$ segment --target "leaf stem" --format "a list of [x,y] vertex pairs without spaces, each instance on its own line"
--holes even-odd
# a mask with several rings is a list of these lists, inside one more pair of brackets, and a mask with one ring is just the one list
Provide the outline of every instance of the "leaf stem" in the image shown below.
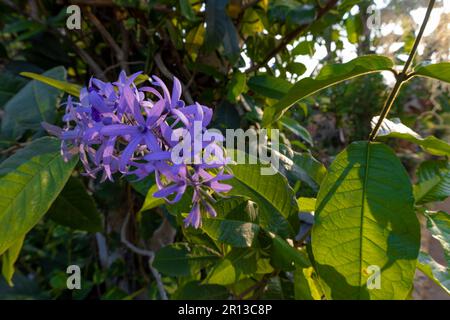
[[373,141],[376,137],[381,126],[384,120],[387,116],[398,94],[400,89],[404,82],[405,82],[412,77],[408,73],[408,72],[417,51],[418,46],[420,42],[429,19],[434,5],[436,0],[430,0],[427,9],[426,13],[418,34],[416,38],[407,60],[404,66],[402,71],[396,77],[396,82],[382,109],[379,119],[375,126],[372,130],[369,137],[369,141]]

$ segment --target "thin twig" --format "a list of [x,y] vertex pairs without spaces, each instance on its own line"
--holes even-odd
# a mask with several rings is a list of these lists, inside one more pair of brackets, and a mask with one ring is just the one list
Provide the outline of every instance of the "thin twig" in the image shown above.
[[[159,69],[164,75],[172,80],[173,80],[174,76],[167,68],[164,63],[162,59],[161,55],[159,52],[155,54],[154,59],[155,62]],[[194,102],[190,93],[187,87],[180,81],[183,91],[183,95],[186,100],[189,104],[194,104]]]
[[125,65],[125,54],[116,42],[112,36],[106,29],[101,22],[91,11],[92,10],[86,10],[87,15],[90,20],[105,40],[108,43],[115,53],[117,59],[120,64],[121,68],[128,73],[128,67],[126,63]]
[[369,136],[369,141],[374,141],[384,120],[387,116],[396,98],[403,83],[407,81],[411,76],[407,73],[412,63],[416,53],[418,46],[420,42],[429,19],[434,5],[436,0],[430,0],[427,9],[426,13],[418,34],[416,38],[407,60],[403,68],[402,72],[399,73],[396,78],[396,82],[393,88],[384,105],[377,123],[372,130]]
[[127,214],[121,228],[121,242],[125,244],[128,248],[137,254],[149,257],[148,264],[149,262],[149,267],[155,279],[160,296],[162,300],[168,300],[167,294],[164,287],[161,276],[159,273],[152,265],[155,255],[156,254],[152,251],[140,248],[136,246],[127,240],[126,230],[128,225],[130,215]]

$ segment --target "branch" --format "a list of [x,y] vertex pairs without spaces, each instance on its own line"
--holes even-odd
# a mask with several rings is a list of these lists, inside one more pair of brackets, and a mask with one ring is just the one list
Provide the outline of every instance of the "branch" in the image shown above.
[[[155,62],[159,69],[164,75],[172,80],[173,80],[174,75],[168,70],[163,61],[160,53],[159,52],[155,54],[154,59]],[[184,97],[189,104],[194,104],[194,102],[190,93],[186,86],[180,81],[182,88]]]
[[130,214],[127,214],[123,223],[121,230],[121,242],[125,244],[128,248],[137,254],[149,257],[148,261],[150,270],[152,273],[155,279],[161,299],[164,300],[168,300],[167,294],[164,287],[161,276],[159,273],[152,265],[155,255],[153,251],[148,250],[140,248],[136,246],[127,240],[126,229],[128,225]]
[[[51,28],[46,29],[56,36],[61,38],[66,41],[72,46],[74,50],[85,62],[92,70],[95,73],[96,77],[102,80],[105,80],[105,78],[102,70],[92,57],[83,49],[74,44],[71,40],[63,31]],[[14,10],[20,14],[24,14],[22,10],[13,2],[9,0],[0,0],[0,1]],[[26,15],[33,21],[42,24],[42,21],[28,14]]]
[[257,70],[264,65],[281,51],[292,41],[297,38],[300,34],[309,28],[313,23],[317,21],[337,4],[338,0],[330,0],[325,6],[319,9],[317,16],[314,21],[308,24],[303,24],[299,26],[295,29],[286,35],[276,47],[270,51],[268,55],[259,63],[256,64],[250,68],[246,70],[246,74]]
[[377,123],[372,130],[369,136],[369,141],[374,141],[382,124],[384,120],[387,116],[396,98],[403,83],[407,81],[410,77],[408,71],[411,65],[416,53],[418,46],[420,42],[429,19],[434,5],[436,0],[430,0],[427,9],[425,16],[420,29],[410,53],[408,58],[403,68],[402,72],[399,73],[396,78],[396,82],[393,88],[384,105]]
[[125,62],[125,54],[116,42],[112,36],[106,29],[98,18],[88,9],[86,12],[88,17],[100,33],[107,43],[108,43],[115,53],[117,59],[121,67],[121,69],[128,73],[128,66]]

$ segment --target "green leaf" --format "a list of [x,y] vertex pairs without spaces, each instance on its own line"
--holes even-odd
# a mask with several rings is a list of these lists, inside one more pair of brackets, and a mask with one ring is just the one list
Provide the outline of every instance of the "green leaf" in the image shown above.
[[232,78],[227,87],[227,98],[231,103],[236,102],[237,98],[245,91],[246,87],[246,77],[245,73],[238,72],[234,72]]
[[[401,123],[398,119],[384,119],[379,131],[377,138],[380,140],[384,138],[397,138],[405,140],[414,143],[418,145],[425,151],[433,155],[442,156],[450,156],[450,144],[433,136],[429,136],[424,138],[406,126]],[[378,120],[378,117],[374,117],[372,120],[372,125],[373,127]]]
[[281,99],[289,90],[293,86],[290,82],[284,79],[266,75],[253,76],[255,77],[250,78],[247,84],[252,91],[263,96],[274,99]]
[[363,28],[361,19],[360,15],[354,15],[356,16],[351,16],[345,20],[345,25],[347,33],[347,37],[350,43],[354,44],[358,44],[359,36],[362,32],[362,28]]
[[174,299],[179,300],[210,300],[221,299],[223,300],[228,298],[229,296],[228,290],[224,287],[219,285],[211,284],[202,284],[198,281],[192,281],[185,284],[180,290],[175,293]]
[[[328,173],[321,186],[317,199],[315,214],[315,222],[312,232],[312,249],[319,276],[331,290],[328,296],[335,299],[405,299],[412,287],[417,258],[420,245],[420,226],[414,210],[414,201],[411,184],[407,173],[399,160],[391,149],[381,143],[355,142],[338,155],[330,167]],[[381,289],[369,289],[366,285],[372,274],[371,266],[378,266],[381,271]]]
[[299,210],[302,212],[315,212],[316,200],[315,198],[311,198],[301,197],[297,199],[297,201],[299,206]]
[[[12,98],[5,104],[5,114],[2,120],[1,127],[1,132],[3,136],[13,139],[19,138],[27,130],[37,130],[41,129],[41,122],[45,121],[50,123],[54,122],[56,115],[56,108],[58,104],[58,99],[60,95],[60,91],[43,84],[35,80],[28,83]],[[63,67],[57,67],[43,73],[43,75],[60,79],[65,79],[65,71]]]
[[[33,79],[46,84],[52,87],[60,90],[69,94],[77,98],[79,97],[82,87],[79,85],[71,83],[64,81],[60,81],[64,79],[58,79],[60,78],[53,75],[47,74],[47,72],[42,74],[42,75],[30,72],[21,72],[20,75],[29,78]],[[141,84],[149,79],[149,75],[141,74],[134,80],[135,85]]]
[[299,43],[291,52],[293,56],[302,55],[306,55],[313,56],[314,54],[314,42],[304,41],[300,43]]
[[414,193],[417,205],[431,202],[442,201],[450,196],[450,165],[446,160],[436,161],[429,160],[422,163],[421,164],[417,172],[418,182],[414,187]]
[[199,272],[201,268],[211,264],[219,258],[219,254],[214,252],[214,251],[205,247],[189,245],[184,243],[177,243],[161,248],[156,254],[152,265],[162,273],[171,276],[187,276]]
[[226,7],[228,0],[208,0],[206,3],[206,46],[207,50],[211,51],[218,48],[221,45],[223,45],[225,55],[227,56],[230,61],[234,62],[238,59],[240,52],[239,41],[236,29],[233,23],[227,14]]
[[195,13],[189,0],[179,0],[179,3],[182,15],[188,20],[194,22],[198,20],[198,19]]
[[48,210],[64,186],[77,162],[77,157],[65,164],[60,152],[60,143],[58,139],[46,137],[34,141],[0,164],[0,255],[27,233],[42,217]]
[[287,71],[288,71],[299,76],[305,73],[307,69],[305,65],[303,63],[295,62],[290,62],[292,63],[288,63],[286,67]]
[[294,178],[292,179],[303,181],[314,190],[318,190],[318,187],[327,173],[327,170],[323,164],[314,158],[311,154],[307,153],[295,153],[293,159],[293,163],[290,169],[287,173],[289,179]]
[[434,238],[439,241],[443,249],[445,258],[447,262],[447,266],[450,267],[450,219],[449,215],[445,212],[440,211],[438,212],[432,212],[428,211],[425,215],[427,219],[427,227],[431,233]]
[[296,120],[292,118],[285,117],[280,120],[281,124],[293,133],[301,138],[305,141],[310,145],[313,146],[313,141],[311,136],[307,129],[300,125]]
[[308,258],[305,252],[293,247],[287,241],[276,235],[269,233],[269,235],[272,239],[271,254],[271,264],[276,268],[287,271],[292,271],[298,268],[306,268],[311,266]]
[[[205,36],[205,27],[203,23],[200,23],[199,25],[191,29],[188,33],[186,37],[186,42],[185,47],[188,53],[193,61],[196,61],[198,54],[198,53],[200,49],[203,44]],[[199,68],[198,64],[195,68]],[[217,72],[214,68],[213,71]],[[223,76],[220,74],[219,72],[220,76]]]
[[420,252],[418,257],[417,268],[422,272],[429,278],[443,289],[446,293],[450,295],[450,269],[443,266],[438,263],[433,259],[425,252]]
[[81,90],[81,86],[64,81],[59,78],[55,78],[53,74],[51,75],[46,73],[42,74],[42,75],[30,72],[21,72],[20,75],[29,78],[39,81],[57,89],[58,89],[78,98]]
[[273,1],[270,6],[269,13],[269,17],[273,20],[281,22],[290,24],[299,25],[309,24],[314,21],[316,14],[315,7],[309,4],[300,4],[296,1],[290,0],[283,0],[281,1]]
[[241,30],[242,34],[247,36],[249,35],[253,35],[257,33],[263,32],[264,28],[264,24],[257,10],[254,10],[253,8],[249,8],[245,10],[242,20],[242,26]]
[[297,214],[298,208],[293,190],[289,185],[285,177],[278,173],[274,175],[261,175],[261,170],[262,166],[255,164],[243,164],[231,166],[234,178],[226,182],[234,187],[228,194],[247,197],[257,203],[259,212],[259,222],[260,226],[285,238],[293,234],[293,230],[288,221],[298,220]]
[[257,269],[257,253],[254,249],[240,248],[233,248],[230,252],[213,267],[205,281],[205,283],[211,284],[230,285],[235,283],[245,278],[249,275],[256,273]]
[[299,268],[294,271],[294,292],[296,300],[321,300],[322,294],[319,284],[315,278],[316,277],[313,267],[307,268]]
[[443,63],[431,64],[426,66],[422,66],[416,69],[413,74],[416,76],[422,76],[431,78],[439,80],[450,83],[450,62],[441,62]]
[[[234,247],[254,247],[257,243],[257,238],[260,228],[258,224],[254,223],[256,219],[253,206],[246,200],[242,198],[233,197],[219,200],[214,206],[217,212],[217,217],[213,218],[202,218],[202,230],[214,240],[228,244]],[[246,217],[252,219],[246,219]]]
[[7,101],[13,97],[27,82],[26,80],[10,72],[6,71],[2,71],[0,74],[0,83],[2,83],[2,86],[0,90],[0,109],[5,105]]
[[388,57],[373,55],[368,55],[356,58],[344,64],[325,65],[319,74],[315,79],[309,78],[305,78],[296,83],[280,101],[264,110],[263,126],[267,126],[281,118],[281,117],[293,104],[306,97],[330,86],[355,77],[367,74],[392,69],[393,63]]
[[102,230],[102,218],[96,207],[95,203],[92,197],[87,193],[83,184],[79,179],[74,178],[70,178],[65,186],[48,211],[48,217],[59,224],[69,227],[76,230],[82,230],[90,232],[98,232]]
[[158,188],[156,184],[153,184],[148,191],[143,204],[139,212],[144,212],[142,211],[150,210],[159,206],[165,204],[165,200],[161,198],[157,198],[152,195],[157,191],[158,191]]
[[8,248],[8,249],[2,256],[2,274],[7,282],[9,286],[13,286],[12,278],[14,274],[14,265],[18,258],[24,242],[25,236],[22,236]]

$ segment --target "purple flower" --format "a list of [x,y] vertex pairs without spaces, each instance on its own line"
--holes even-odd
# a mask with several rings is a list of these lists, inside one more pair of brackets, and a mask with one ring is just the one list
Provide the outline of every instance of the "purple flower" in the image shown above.
[[[214,138],[202,139],[212,118],[212,109],[197,103],[187,106],[181,98],[182,86],[178,79],[174,78],[171,94],[162,80],[155,75],[149,85],[138,88],[133,83],[140,72],[127,77],[125,73],[121,72],[117,81],[112,83],[91,78],[87,87],[82,89],[78,101],[74,101],[70,95],[66,103],[66,112],[63,118],[65,126],[61,128],[46,123],[42,124],[47,131],[61,139],[61,152],[66,161],[77,152],[85,169],[85,174],[92,177],[102,174],[102,182],[106,179],[113,180],[113,175],[117,173],[124,175],[134,175],[141,180],[154,172],[158,189],[153,196],[163,198],[169,203],[174,203],[180,200],[188,187],[194,190],[192,210],[184,221],[186,226],[200,227],[202,211],[213,217],[217,216],[212,203],[216,202],[213,195],[220,195],[229,191],[232,187],[220,181],[233,177],[225,173],[227,160],[221,147],[217,145],[217,141],[223,141],[223,136],[216,134]],[[194,163],[173,161],[172,151],[181,143],[173,136],[182,137],[187,148],[183,153],[183,157],[195,159]],[[205,161],[213,153],[214,161]]]

